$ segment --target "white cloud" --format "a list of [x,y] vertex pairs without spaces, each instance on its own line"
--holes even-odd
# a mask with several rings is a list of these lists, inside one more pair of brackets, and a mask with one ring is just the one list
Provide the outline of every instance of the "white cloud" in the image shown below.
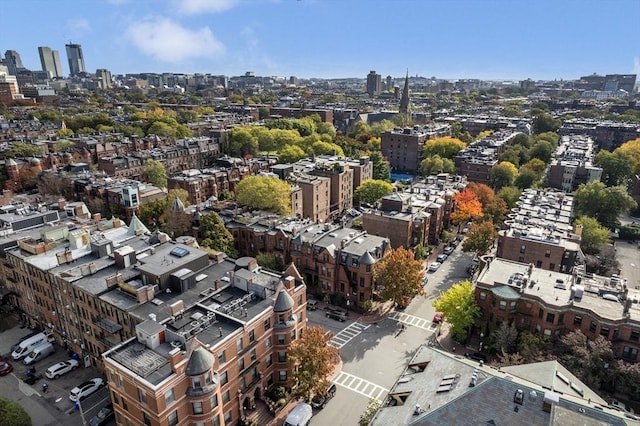
[[81,35],[91,31],[91,26],[88,20],[81,18],[75,18],[66,20],[66,25],[70,33],[73,37],[77,37]]
[[204,27],[193,30],[182,26],[178,23],[168,18],[162,17],[154,17],[130,25],[126,32],[127,36],[140,51],[163,62],[179,62],[189,58],[207,57],[224,53],[225,48],[223,44],[217,39],[208,27]]
[[174,6],[178,12],[183,15],[190,15],[204,13],[217,13],[226,11],[236,6],[239,2],[239,0],[174,0],[173,2]]

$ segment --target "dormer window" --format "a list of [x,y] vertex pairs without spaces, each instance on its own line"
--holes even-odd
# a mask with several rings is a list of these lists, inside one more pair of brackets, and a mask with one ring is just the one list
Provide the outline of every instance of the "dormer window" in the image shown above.
[[200,376],[194,376],[193,378],[192,376],[193,385],[192,387],[197,389],[202,387],[201,385],[201,381]]

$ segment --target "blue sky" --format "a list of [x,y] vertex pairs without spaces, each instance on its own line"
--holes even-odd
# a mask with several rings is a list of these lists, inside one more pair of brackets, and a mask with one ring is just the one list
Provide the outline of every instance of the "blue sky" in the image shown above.
[[383,75],[402,76],[408,68],[410,75],[445,78],[520,79],[572,79],[592,73],[640,73],[640,0],[217,0],[2,0],[0,16],[0,52],[18,50],[27,69],[41,69],[36,47],[47,46],[60,51],[64,72],[69,73],[64,46],[69,41],[82,44],[87,71],[105,67],[115,74],[141,72],[175,72],[238,75],[251,70],[258,75],[334,78],[343,77],[364,77],[372,69]]

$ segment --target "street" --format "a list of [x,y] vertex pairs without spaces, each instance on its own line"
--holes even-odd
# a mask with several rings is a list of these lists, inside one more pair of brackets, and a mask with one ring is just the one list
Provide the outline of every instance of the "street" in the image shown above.
[[[417,296],[405,310],[391,312],[387,317],[374,324],[362,324],[350,319],[343,323],[326,317],[323,310],[308,311],[309,325],[321,326],[333,334],[331,343],[339,348],[343,364],[342,371],[333,379],[337,386],[336,397],[331,400],[324,409],[315,411],[313,423],[339,426],[358,424],[360,415],[366,410],[370,397],[383,401],[389,390],[406,367],[409,360],[420,345],[431,340],[437,330],[437,326],[431,322],[435,311],[431,303],[442,291],[446,291],[453,284],[469,278],[466,269],[474,255],[468,253],[463,253],[459,245],[438,270],[432,273],[427,273],[428,282],[425,288],[425,296]],[[406,327],[404,331],[400,331],[399,326],[402,322]]]

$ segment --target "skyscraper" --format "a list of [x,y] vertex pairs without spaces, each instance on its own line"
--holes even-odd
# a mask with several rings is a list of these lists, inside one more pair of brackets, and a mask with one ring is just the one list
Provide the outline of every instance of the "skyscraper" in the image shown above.
[[50,78],[54,78],[63,77],[62,67],[58,51],[50,48],[41,46],[38,49],[40,59],[42,68],[43,71],[48,73]]
[[76,76],[82,73],[85,73],[85,67],[81,44],[65,44],[69,67],[71,76]]
[[367,92],[371,98],[378,95],[381,93],[382,86],[381,81],[381,75],[372,70],[367,76]]
[[24,69],[21,58],[18,52],[14,50],[7,50],[5,53],[5,64],[8,69],[8,73],[11,75],[17,75],[19,69]]

